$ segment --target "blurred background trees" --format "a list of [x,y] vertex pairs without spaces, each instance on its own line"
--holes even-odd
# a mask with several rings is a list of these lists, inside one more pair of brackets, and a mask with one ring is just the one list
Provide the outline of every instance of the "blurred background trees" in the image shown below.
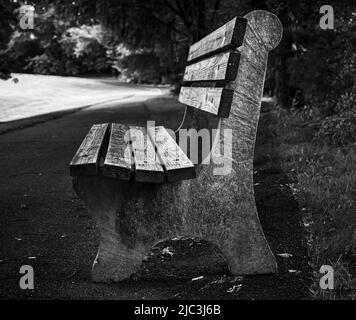
[[[83,75],[112,75],[123,81],[139,83],[170,83],[178,86],[181,81],[189,45],[237,15],[242,16],[251,10],[260,9],[268,10],[278,15],[284,27],[283,41],[270,56],[265,92],[273,96],[275,104],[283,108],[307,109],[311,117],[320,119],[321,126],[319,134],[327,138],[330,143],[344,144],[355,133],[350,131],[355,119],[355,69],[356,15],[356,5],[350,0],[328,1],[334,7],[335,21],[335,30],[322,30],[319,25],[321,15],[319,11],[324,2],[320,0],[189,0],[63,0],[36,0],[25,2],[35,7],[34,30],[21,30],[18,21],[18,9],[22,3],[17,0],[0,0],[0,78],[9,78],[10,71],[70,76]],[[334,132],[335,127],[343,129]]]

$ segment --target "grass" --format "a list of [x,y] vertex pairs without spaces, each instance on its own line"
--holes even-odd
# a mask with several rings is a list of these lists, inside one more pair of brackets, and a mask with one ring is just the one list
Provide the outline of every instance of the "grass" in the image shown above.
[[[274,153],[280,157],[279,161],[282,170],[289,173],[295,182],[291,187],[294,191],[296,198],[303,213],[303,223],[306,230],[309,253],[314,274],[314,282],[310,290],[312,297],[320,299],[356,299],[356,143],[343,148],[334,147],[311,141],[315,131],[315,124],[306,123],[304,118],[293,111],[275,110],[275,130]],[[319,270],[322,265],[331,265],[334,269],[334,290],[321,290],[319,284],[320,275]]]

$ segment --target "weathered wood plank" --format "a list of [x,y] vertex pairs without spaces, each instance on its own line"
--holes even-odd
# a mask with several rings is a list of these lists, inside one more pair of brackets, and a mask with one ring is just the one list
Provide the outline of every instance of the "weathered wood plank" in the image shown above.
[[132,148],[134,161],[135,173],[135,181],[144,182],[161,183],[165,181],[165,174],[161,164],[157,155],[156,154],[155,149],[150,139],[147,134],[147,130],[142,127],[130,127],[130,139],[132,143]]
[[80,174],[88,175],[92,175],[98,173],[98,165],[100,160],[100,156],[103,150],[104,143],[104,139],[106,139],[108,130],[108,124],[107,123],[103,124],[94,124],[89,131],[73,158],[70,164],[70,176],[76,176]]
[[185,70],[183,81],[187,82],[196,81],[208,81],[221,80],[230,81],[235,79],[237,73],[239,62],[239,58],[240,56],[238,52],[225,52],[217,55],[200,61],[194,64],[188,65]]
[[153,144],[155,145],[157,154],[162,165],[166,173],[168,182],[172,182],[182,180],[192,179],[196,178],[195,167],[194,165],[166,130],[163,126],[157,126],[148,130],[149,135]]
[[180,92],[179,99],[180,102],[196,108],[219,116],[224,118],[229,116],[232,100],[233,94],[233,90],[226,89],[222,88],[200,87],[182,87]]
[[244,18],[236,17],[225,24],[199,41],[193,44],[190,48],[187,61],[192,62],[200,58],[200,59],[218,52],[238,47],[242,44],[246,28],[247,20]]
[[124,180],[130,180],[131,174],[133,171],[133,160],[130,143],[129,127],[121,124],[113,123],[111,126],[110,138],[108,148],[102,170],[103,175]]

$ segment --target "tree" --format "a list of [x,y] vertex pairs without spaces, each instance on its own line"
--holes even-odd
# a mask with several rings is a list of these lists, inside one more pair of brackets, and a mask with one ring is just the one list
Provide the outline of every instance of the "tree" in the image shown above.
[[82,16],[90,16],[94,19],[99,21],[111,31],[114,41],[124,43],[131,48],[144,48],[152,50],[160,57],[160,63],[162,72],[175,82],[183,70],[189,45],[198,40],[230,19],[237,15],[241,15],[248,11],[246,1],[226,0],[149,0],[145,1],[139,0],[79,0],[80,12]]

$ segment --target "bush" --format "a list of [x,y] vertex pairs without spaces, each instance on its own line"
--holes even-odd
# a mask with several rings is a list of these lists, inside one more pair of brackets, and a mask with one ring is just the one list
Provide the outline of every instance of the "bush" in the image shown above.
[[132,80],[130,81],[141,83],[160,83],[160,71],[159,59],[154,53],[146,52],[141,53],[136,53],[126,56],[119,61],[119,66],[124,77]]
[[42,74],[61,75],[72,75],[109,72],[110,64],[106,56],[106,48],[104,44],[101,27],[98,25],[83,25],[79,27],[71,27],[70,22],[63,21],[56,16],[54,8],[50,7],[46,13],[37,16],[35,21],[36,27],[32,32],[19,30],[14,31],[11,38],[6,51],[7,56],[11,61],[12,71],[19,72],[29,72]]
[[73,27],[67,30],[63,35],[60,41],[61,45],[65,51],[67,56],[71,57],[71,60],[77,64],[80,73],[98,73],[109,72],[110,67],[110,63],[106,55],[107,49],[103,43],[103,31],[99,25],[90,26],[86,25],[82,25],[81,27]]
[[[291,74],[291,85],[302,87],[306,101],[306,105],[309,110],[313,109],[314,121],[319,123],[319,129],[316,133],[314,141],[321,145],[325,144],[341,147],[354,143],[356,139],[356,80],[355,76],[356,72],[356,35],[355,37],[356,26],[347,23],[336,31],[318,32],[312,36],[308,45],[308,50],[302,54],[290,59],[289,69]],[[319,59],[322,55],[323,59]]]
[[351,92],[347,92],[340,97],[336,104],[335,109],[335,114],[327,117],[321,121],[320,129],[316,135],[316,141],[323,143],[325,142],[332,145],[341,146],[345,146],[356,142],[356,93]]

